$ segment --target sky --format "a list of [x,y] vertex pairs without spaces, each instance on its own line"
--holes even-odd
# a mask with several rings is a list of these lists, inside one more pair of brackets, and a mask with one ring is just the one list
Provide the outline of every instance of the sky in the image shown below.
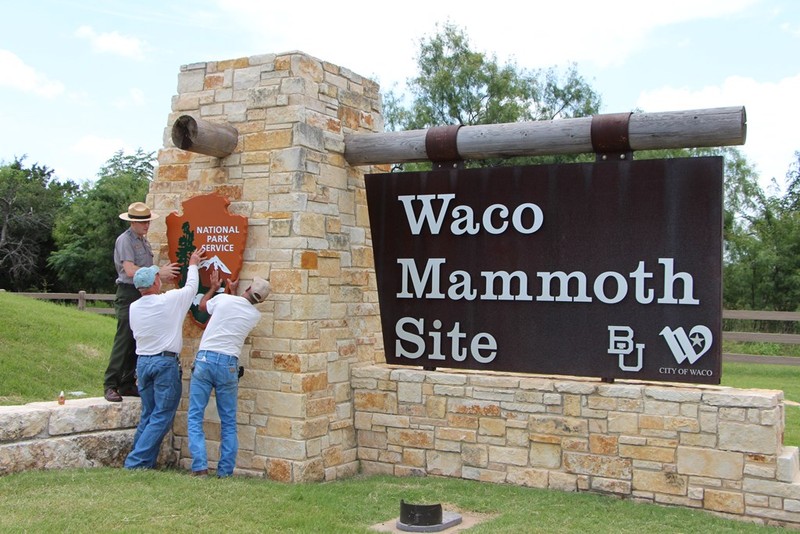
[[456,24],[468,36],[472,50],[495,56],[501,65],[512,61],[519,69],[565,69],[572,64],[602,98],[601,113],[671,111],[744,105],[747,116],[747,140],[740,149],[755,168],[766,191],[773,177],[781,187],[800,147],[800,3],[796,0],[672,0],[668,3],[639,0],[569,0],[565,2],[444,0],[405,0],[400,3],[353,0],[345,2],[252,0],[0,0],[0,164],[22,157],[26,166],[36,163],[51,168],[59,179],[93,180],[104,163],[116,153],[157,152],[169,137],[168,119],[181,65],[298,50],[379,82],[382,92],[404,93],[406,80],[417,74],[416,61],[420,40],[434,36],[444,23]]

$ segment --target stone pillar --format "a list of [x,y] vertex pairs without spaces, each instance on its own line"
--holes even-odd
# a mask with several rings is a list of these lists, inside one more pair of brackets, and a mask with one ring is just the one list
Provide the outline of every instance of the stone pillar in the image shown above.
[[[382,359],[382,341],[363,175],[369,172],[386,172],[388,168],[350,167],[344,159],[344,133],[383,131],[379,85],[354,73],[297,51],[182,66],[155,175],[147,201],[162,216],[153,223],[149,236],[161,263],[168,261],[165,215],[181,211],[181,202],[196,195],[217,192],[230,200],[230,212],[248,217],[248,232],[240,290],[256,275],[271,279],[272,295],[258,307],[263,318],[247,340],[240,359],[246,370],[240,383],[238,429],[240,446],[236,472],[289,482],[326,481],[356,474],[358,465],[350,375],[352,367]],[[181,115],[232,125],[239,131],[238,145],[231,155],[221,158],[194,154],[173,147],[170,128]],[[184,328],[184,392],[174,427],[175,443],[182,467],[190,467],[186,429],[189,369],[202,331],[187,319]],[[211,467],[218,459],[219,425],[213,398],[205,417]]]

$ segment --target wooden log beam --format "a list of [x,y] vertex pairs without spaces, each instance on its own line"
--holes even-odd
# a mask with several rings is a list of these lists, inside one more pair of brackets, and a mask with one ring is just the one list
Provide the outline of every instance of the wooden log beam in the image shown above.
[[[464,126],[458,129],[456,144],[461,160],[524,156],[593,153],[592,122],[606,115],[592,117],[486,125]],[[708,147],[742,145],[746,137],[746,116],[744,106],[665,112],[631,114],[628,124],[628,140],[631,150]],[[345,134],[345,159],[353,166],[363,165],[425,161],[431,160],[426,152],[427,129],[398,132]]]
[[172,140],[176,147],[184,150],[220,158],[226,157],[232,153],[238,142],[238,131],[232,126],[225,124],[216,124],[184,114],[178,118],[173,125],[171,133]]

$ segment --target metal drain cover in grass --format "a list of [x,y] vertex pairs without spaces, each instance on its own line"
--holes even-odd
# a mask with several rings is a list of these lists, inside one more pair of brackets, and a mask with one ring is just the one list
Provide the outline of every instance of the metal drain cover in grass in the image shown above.
[[400,511],[400,517],[395,525],[399,530],[409,532],[439,532],[461,523],[462,519],[460,514],[449,512],[443,512],[441,504],[409,504],[401,500]]

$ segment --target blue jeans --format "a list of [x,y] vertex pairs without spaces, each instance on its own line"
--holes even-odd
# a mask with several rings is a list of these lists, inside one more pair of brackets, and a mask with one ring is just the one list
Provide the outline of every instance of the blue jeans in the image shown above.
[[203,425],[204,414],[213,388],[215,390],[217,411],[220,419],[220,450],[216,476],[223,477],[232,475],[235,466],[238,449],[237,423],[238,361],[236,357],[211,351],[199,351],[196,356],[190,386],[188,417],[188,429],[189,449],[192,456],[192,472],[207,469],[208,465],[204,430]]
[[155,355],[149,356],[139,355],[137,365],[138,386],[141,399],[141,418],[134,437],[133,448],[125,460],[124,467],[129,469],[140,468],[151,468],[155,466],[163,438],[171,428],[181,395],[181,382],[179,361],[175,356]]

